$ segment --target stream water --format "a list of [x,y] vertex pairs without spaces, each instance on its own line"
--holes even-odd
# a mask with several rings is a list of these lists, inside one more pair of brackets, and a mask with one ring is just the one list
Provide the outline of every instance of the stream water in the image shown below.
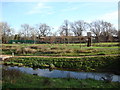
[[68,78],[69,76],[69,78],[84,79],[91,78],[97,80],[102,80],[102,76],[103,77],[107,79],[110,79],[114,82],[118,82],[116,81],[120,82],[120,75],[111,74],[107,73],[103,73],[89,72],[78,72],[72,71],[58,70],[52,70],[52,71],[48,69],[35,69],[27,67],[23,67],[13,66],[3,66],[4,68],[9,69],[15,69],[20,71],[23,72],[30,74],[34,74],[40,76],[54,78]]

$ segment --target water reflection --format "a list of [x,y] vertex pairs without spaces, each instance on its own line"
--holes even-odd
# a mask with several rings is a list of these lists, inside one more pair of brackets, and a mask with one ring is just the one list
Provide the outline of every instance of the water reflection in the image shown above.
[[91,78],[97,80],[104,80],[100,78],[104,77],[102,78],[110,80],[112,81],[116,81],[120,82],[120,75],[116,75],[107,73],[102,73],[88,72],[78,72],[70,71],[56,70],[42,69],[35,69],[26,67],[22,67],[14,66],[13,67],[9,66],[4,66],[8,69],[14,69],[30,74],[34,74],[35,75],[47,77],[56,78],[69,78],[84,79]]

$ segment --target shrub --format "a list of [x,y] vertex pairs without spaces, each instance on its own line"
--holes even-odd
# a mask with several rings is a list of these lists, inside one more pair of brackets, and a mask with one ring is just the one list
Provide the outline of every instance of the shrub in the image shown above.
[[20,77],[23,73],[17,70],[11,69],[12,70],[3,69],[2,71],[2,75],[4,78],[3,79],[7,80],[8,79],[12,79]]
[[51,50],[53,50],[60,49],[58,47],[52,47]]
[[30,46],[29,48],[34,49],[42,49],[44,47],[40,46],[38,46],[32,45],[34,46]]
[[101,52],[96,55],[105,55],[105,53],[103,52]]
[[19,54],[24,54],[29,53],[33,53],[37,52],[37,50],[29,48],[30,47],[22,47],[17,49],[16,48],[16,53]]
[[91,53],[91,51],[87,50],[79,50],[75,49],[74,52],[77,53]]
[[67,53],[71,53],[74,52],[70,49],[64,51]]

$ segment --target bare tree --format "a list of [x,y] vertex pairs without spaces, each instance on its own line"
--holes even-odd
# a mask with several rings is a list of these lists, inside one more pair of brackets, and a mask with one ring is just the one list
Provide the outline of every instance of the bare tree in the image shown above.
[[101,23],[103,21],[97,20],[99,21],[95,21],[91,23],[90,24],[90,31],[94,34],[97,41],[97,42],[101,41],[98,39],[100,39],[100,35],[102,27],[101,29],[102,26]]
[[112,41],[112,37],[117,34],[117,30],[116,30],[114,26],[113,28],[113,25],[111,23],[102,21],[101,23],[102,27],[101,32],[101,37],[105,39],[103,40],[107,42],[108,41]]
[[7,23],[8,22],[0,22],[0,29],[2,30],[0,30],[2,33],[1,32],[2,38],[2,43],[8,43],[8,42],[11,38],[12,40],[13,28],[10,27]]
[[60,35],[67,36],[69,35],[69,29],[70,31],[69,26],[69,21],[68,20],[64,20],[64,22],[62,26],[61,24],[60,31]]
[[31,40],[34,40],[34,45],[36,43],[37,33],[37,29],[36,31],[35,27],[30,27],[30,34]]
[[20,30],[21,36],[23,36],[25,40],[29,40],[31,36],[33,31],[32,32],[33,28],[28,24],[22,24],[21,27],[21,32]]
[[117,35],[117,30],[116,30],[114,26],[113,28],[113,25],[111,23],[103,21],[97,20],[99,21],[92,22],[90,25],[90,27],[91,33],[92,31],[95,36],[97,40],[98,43],[100,40],[108,42],[106,41],[112,41],[112,37],[115,35]]
[[39,38],[41,37],[45,37],[49,35],[51,30],[51,27],[46,24],[40,24],[39,26],[38,24],[37,31]]
[[89,27],[88,23],[81,20],[77,21],[73,23],[71,23],[71,30],[74,34],[76,36],[82,36],[82,32],[87,30],[88,26]]

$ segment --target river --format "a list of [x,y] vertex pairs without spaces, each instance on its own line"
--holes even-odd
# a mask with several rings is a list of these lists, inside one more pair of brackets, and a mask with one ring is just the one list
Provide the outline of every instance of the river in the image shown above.
[[52,70],[46,69],[38,69],[40,68],[36,69],[30,68],[29,67],[25,67],[11,66],[3,66],[4,68],[9,69],[15,69],[20,71],[23,72],[30,74],[41,76],[45,77],[54,78],[72,78],[81,79],[85,79],[89,78],[97,80],[102,80],[102,76],[103,77],[107,79],[110,79],[114,82],[118,82],[116,81],[120,82],[120,75],[118,75],[107,73],[103,73],[89,72],[79,72],[73,71],[59,70],[55,69],[51,71]]

